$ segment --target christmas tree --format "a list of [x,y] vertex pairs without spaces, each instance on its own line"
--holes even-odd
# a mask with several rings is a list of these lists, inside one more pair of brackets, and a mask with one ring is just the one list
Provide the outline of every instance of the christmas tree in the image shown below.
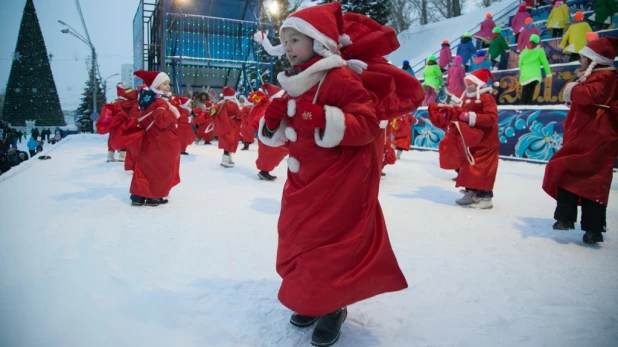
[[390,0],[311,0],[314,1],[319,1],[319,4],[322,4],[334,2],[340,2],[342,7],[343,12],[351,12],[365,15],[369,17],[380,24],[385,25],[388,23],[391,8]]
[[12,65],[6,90],[2,119],[14,126],[25,126],[25,120],[36,120],[36,126],[66,126],[60,105],[56,87],[54,82],[46,49],[35,8],[32,0],[27,0],[25,5]]
[[[86,86],[82,95],[82,101],[76,112],[78,118],[76,121],[76,125],[80,132],[93,132],[93,126],[91,117],[92,113],[92,101],[93,93],[91,80],[90,79],[86,82]],[[97,113],[100,114],[103,106],[107,101],[103,92],[104,90],[101,85],[101,81],[98,77],[96,80],[97,86]],[[89,76],[92,76],[92,70],[91,68]]]

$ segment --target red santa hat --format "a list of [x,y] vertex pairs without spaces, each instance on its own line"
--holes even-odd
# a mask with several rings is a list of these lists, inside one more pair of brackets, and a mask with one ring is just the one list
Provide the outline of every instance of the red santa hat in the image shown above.
[[131,88],[123,88],[123,83],[121,82],[117,84],[117,96],[119,99],[128,100],[136,100],[137,98],[137,91]]
[[[343,30],[343,16],[340,2],[333,2],[331,3],[305,8],[295,12],[289,15],[281,26],[280,31],[280,36],[284,28],[292,28],[314,39],[314,50],[320,55],[325,56],[331,54],[338,54],[339,44],[346,45],[351,44],[349,36],[340,34]],[[284,49],[282,45],[273,47],[265,36],[263,32],[259,32],[254,35],[254,39],[259,43],[261,43],[269,54],[279,56],[284,54]]]
[[477,85],[476,100],[477,103],[480,103],[480,95],[484,93],[489,92],[493,89],[488,84],[490,79],[494,81],[493,86],[497,87],[500,85],[489,70],[485,68],[482,68],[471,73],[467,75],[463,80],[468,81],[475,83]]
[[275,98],[283,96],[284,92],[283,89],[275,85],[270,84],[266,83],[268,84],[263,84],[260,88],[260,90],[268,95],[270,100],[274,99]]
[[138,70],[132,74],[136,76],[143,80],[145,84],[152,89],[156,89],[162,84],[167,81],[169,82],[170,80],[169,76],[163,72],[150,71],[142,70]]
[[618,38],[610,37],[603,37],[589,42],[585,47],[580,50],[579,54],[591,60],[590,64],[582,77],[580,77],[580,81],[585,82],[586,78],[591,74],[593,69],[598,65],[613,66],[614,59],[616,58],[616,51],[618,48]]
[[191,104],[191,99],[186,97],[184,97],[180,96],[182,97],[177,97],[179,106],[188,110],[191,111],[190,102]]

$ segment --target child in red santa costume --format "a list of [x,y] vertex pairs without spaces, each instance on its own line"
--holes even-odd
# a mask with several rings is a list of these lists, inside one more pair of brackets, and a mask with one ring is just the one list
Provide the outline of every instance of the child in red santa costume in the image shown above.
[[248,101],[245,97],[241,95],[238,100],[239,100],[241,113],[242,117],[241,116],[240,132],[241,138],[243,145],[242,151],[249,150],[249,146],[255,141],[255,131],[251,125],[249,119],[249,115],[254,105],[252,102]]
[[402,151],[408,151],[410,150],[412,134],[412,125],[415,125],[417,122],[416,118],[410,114],[408,114],[394,119],[392,123],[394,141],[393,139],[392,143],[395,147],[397,151],[397,159],[401,159],[401,155]]
[[[273,99],[260,123],[259,138],[265,145],[274,146],[289,144],[288,175],[284,188],[278,228],[279,240],[276,268],[283,280],[278,297],[284,305],[294,311],[290,323],[299,327],[310,327],[317,321],[312,337],[312,344],[318,346],[331,346],[339,338],[341,326],[348,315],[346,306],[382,293],[406,289],[407,285],[391,247],[378,198],[381,164],[376,151],[376,137],[380,131],[374,101],[364,86],[359,75],[345,65],[351,66],[337,53],[339,40],[346,44],[352,44],[342,36],[343,22],[340,2],[301,9],[290,15],[281,26],[281,46],[276,49],[287,57],[293,67],[277,76],[287,96]],[[265,44],[263,33],[256,33],[255,39]]]
[[195,106],[193,110],[194,120],[193,118],[193,123],[198,126],[196,133],[196,145],[199,139],[203,140],[206,145],[210,145],[213,139],[214,135],[214,118],[210,114],[210,109],[212,106],[212,102],[208,93],[203,92],[198,95]]
[[584,72],[578,81],[568,83],[565,87],[563,95],[565,101],[571,106],[564,122],[563,144],[560,150],[554,154],[546,166],[543,189],[558,202],[553,216],[556,222],[552,227],[557,230],[573,229],[577,219],[578,205],[582,206],[581,221],[581,230],[585,232],[583,242],[592,244],[603,241],[602,232],[606,232],[606,212],[613,174],[613,169],[618,153],[618,114],[612,111],[612,105],[616,104],[618,80],[613,66],[618,46],[618,38],[604,37],[590,42],[579,52],[581,67]]
[[221,166],[228,168],[233,168],[235,163],[233,162],[232,155],[236,152],[240,138],[240,122],[242,115],[236,95],[236,91],[230,87],[224,86],[222,89],[223,100],[209,110],[214,120],[214,135],[218,137],[218,148],[224,151],[222,159]]
[[462,112],[458,115],[459,120],[468,124],[471,128],[480,130],[483,134],[479,142],[472,145],[468,143],[465,148],[471,156],[469,161],[465,162],[460,169],[456,182],[456,186],[466,188],[463,198],[457,200],[456,203],[463,206],[468,206],[478,209],[488,209],[492,208],[493,189],[498,168],[500,143],[498,135],[498,112],[495,98],[491,95],[492,87],[487,85],[489,79],[496,80],[488,69],[478,69],[465,77],[467,91],[462,96]]
[[[119,147],[117,139],[121,136],[120,128],[127,118],[133,107],[137,105],[137,91],[130,88],[123,88],[121,83],[117,83],[117,99],[109,104],[105,104],[102,109],[101,115],[97,121],[97,133],[102,134],[109,133],[108,142],[108,162],[123,161],[126,157],[126,152],[123,146]],[[117,149],[119,152],[119,160],[114,159],[114,154]]]
[[[264,145],[258,137],[258,157],[256,161],[256,166],[259,171],[258,176],[260,180],[269,181],[275,181],[277,177],[270,174],[283,160],[289,153],[287,143],[281,146],[275,147]],[[270,84],[265,84],[260,87],[259,92],[254,92],[249,96],[249,100],[255,104],[249,115],[249,122],[254,130],[258,130],[260,122],[264,116],[265,111],[273,99],[283,96],[285,92],[280,87]]]
[[178,109],[170,103],[170,80],[167,74],[162,72],[153,72],[138,70],[133,74],[142,79],[148,87],[140,90],[138,98],[140,113],[137,125],[144,131],[139,152],[136,159],[133,176],[130,189],[132,204],[136,206],[157,206],[168,202],[167,197],[172,187],[180,182],[179,168],[180,164],[180,142],[177,132],[177,124],[180,113]]
[[189,155],[186,151],[187,147],[194,141],[196,137],[193,131],[191,99],[184,97],[176,97],[172,103],[177,107],[180,112],[180,117],[178,120],[178,136],[180,140],[181,146],[181,155]]

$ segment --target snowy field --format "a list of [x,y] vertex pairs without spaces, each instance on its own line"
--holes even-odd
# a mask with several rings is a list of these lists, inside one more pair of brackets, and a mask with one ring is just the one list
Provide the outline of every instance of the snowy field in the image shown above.
[[[54,147],[47,145],[52,161],[33,161],[0,177],[0,228],[0,346],[92,347],[147,346],[308,346],[312,330],[295,328],[288,323],[290,312],[276,300],[280,279],[274,269],[277,239],[276,226],[284,178],[274,182],[257,181],[255,165],[257,146],[235,155],[236,169],[220,168],[221,152],[214,146],[190,146],[190,156],[182,156],[181,184],[172,190],[169,205],[151,208],[130,206],[128,189],[131,177],[119,163],[106,163],[106,141],[105,137],[74,135]],[[605,242],[593,247],[582,244],[582,231],[552,231],[554,201],[541,190],[543,165],[500,161],[493,210],[479,211],[456,206],[453,201],[461,196],[451,180],[455,173],[439,170],[434,152],[407,152],[397,164],[386,168],[381,188],[381,200],[395,253],[411,287],[350,306],[338,347],[389,346],[496,346],[615,347],[618,339],[618,181],[612,187]],[[274,173],[283,178],[286,172],[285,162]]]

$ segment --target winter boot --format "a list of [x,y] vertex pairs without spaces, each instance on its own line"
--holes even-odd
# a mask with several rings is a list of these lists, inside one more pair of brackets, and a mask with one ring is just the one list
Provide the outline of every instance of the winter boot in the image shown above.
[[383,171],[381,174],[382,177],[385,177],[386,175]]
[[145,203],[145,198],[135,195],[131,194],[130,199],[132,202],[132,206],[143,206]]
[[347,316],[347,308],[345,307],[332,313],[326,315],[319,318],[313,333],[311,342],[313,346],[330,346],[337,342],[340,335],[340,329]]
[[275,179],[278,177],[270,175],[270,173],[265,171],[261,171],[258,173],[258,177],[262,180],[271,181],[277,180]]
[[492,199],[493,198],[483,198],[479,200],[477,199],[478,200],[469,206],[476,209],[489,209],[493,208]]
[[470,205],[476,202],[479,199],[475,199],[476,197],[476,192],[471,190],[470,191],[466,191],[465,196],[455,201],[459,205],[465,206]]
[[115,162],[116,160],[114,158],[114,151],[108,151],[107,162]]
[[568,222],[560,221],[556,221],[553,225],[553,229],[556,230],[571,230],[575,228],[574,223],[575,222]]
[[154,207],[161,205],[161,199],[154,199],[146,198],[144,202],[145,206],[149,206]]
[[244,143],[244,147],[240,150],[245,151],[249,150],[249,145],[251,144],[247,143]]
[[234,167],[234,163],[231,160],[231,156],[229,155],[224,154],[222,158],[221,166],[222,166],[226,168],[232,168]]
[[397,160],[400,160],[401,158],[402,150],[400,149],[399,148],[396,152],[396,156]]
[[604,242],[603,236],[602,236],[601,232],[594,232],[586,231],[586,232],[583,237],[583,242],[587,244],[595,244],[599,242]]
[[117,160],[124,162],[126,158],[126,151],[119,151],[119,155],[118,157],[119,159]]
[[233,165],[236,163],[233,161],[232,153],[230,153],[228,154],[229,158],[229,162]]
[[207,145],[211,145],[211,142],[207,141],[205,141],[204,144]]
[[311,325],[317,321],[320,317],[307,316],[299,314],[300,313],[293,313],[290,319],[290,323],[295,326],[298,327],[302,328],[311,326]]

